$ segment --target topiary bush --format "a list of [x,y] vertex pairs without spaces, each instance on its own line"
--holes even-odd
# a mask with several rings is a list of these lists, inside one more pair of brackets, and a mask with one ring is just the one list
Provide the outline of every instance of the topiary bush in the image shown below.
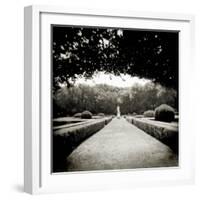
[[133,117],[139,118],[143,118],[143,115],[136,115]]
[[174,120],[175,118],[175,113],[174,109],[170,106],[165,104],[163,104],[161,105],[155,109],[155,120],[167,122],[170,122]]
[[92,113],[88,111],[85,111],[81,113],[81,118],[86,119],[91,119],[92,117]]
[[74,117],[77,118],[81,118],[81,113],[78,113],[74,114]]
[[103,113],[99,113],[98,116],[104,117],[106,115]]
[[144,117],[154,117],[155,115],[155,111],[152,110],[148,110],[143,113]]

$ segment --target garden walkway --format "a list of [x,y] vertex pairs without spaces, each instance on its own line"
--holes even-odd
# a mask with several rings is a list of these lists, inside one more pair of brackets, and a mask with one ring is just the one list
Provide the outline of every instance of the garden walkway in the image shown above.
[[118,119],[114,118],[110,123],[98,132],[85,141],[73,151],[67,159],[67,171],[93,170],[116,169],[127,169],[136,168],[177,166],[178,162],[177,157],[170,148],[146,133],[135,126],[129,123],[123,118]]

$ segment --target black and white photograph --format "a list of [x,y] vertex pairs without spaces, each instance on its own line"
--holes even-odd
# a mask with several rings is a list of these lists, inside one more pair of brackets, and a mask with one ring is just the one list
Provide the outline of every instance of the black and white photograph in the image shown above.
[[166,30],[150,30],[104,27],[71,26],[61,25],[51,25],[51,129],[52,173],[69,172],[120,170],[127,170],[153,168],[179,167],[179,43],[179,32]]

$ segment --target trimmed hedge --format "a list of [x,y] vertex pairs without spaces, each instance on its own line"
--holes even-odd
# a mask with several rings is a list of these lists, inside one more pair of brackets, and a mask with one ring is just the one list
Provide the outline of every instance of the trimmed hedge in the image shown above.
[[104,117],[106,115],[103,113],[98,113],[98,116]]
[[105,119],[105,125],[106,125],[112,121],[113,117],[111,116],[106,118]]
[[148,110],[143,113],[144,117],[154,117],[155,115],[155,111],[152,110]]
[[105,118],[92,121],[93,122],[86,123],[82,125],[78,125],[73,127],[60,129],[53,132],[53,171],[56,172],[60,172],[65,170],[65,165],[66,157],[82,142],[95,133],[100,130],[113,119],[110,116],[109,118]]
[[145,116],[141,115],[136,115],[133,117],[139,118],[143,118]]
[[81,118],[81,113],[78,113],[74,114],[74,117],[77,118]]
[[173,108],[172,107],[165,104],[163,104],[161,105],[155,109],[155,120],[167,122],[170,122],[174,120],[175,118],[175,112]]
[[159,125],[157,121],[157,124],[153,121],[145,119],[141,119],[133,117],[130,117],[126,119],[128,122],[133,124],[137,127],[144,131],[148,134],[154,137],[160,141],[167,145],[176,153],[178,153],[178,140],[179,136],[178,131],[178,127],[175,127],[163,124],[160,121]]
[[92,113],[88,111],[85,111],[81,113],[81,118],[86,119],[91,119],[92,117]]

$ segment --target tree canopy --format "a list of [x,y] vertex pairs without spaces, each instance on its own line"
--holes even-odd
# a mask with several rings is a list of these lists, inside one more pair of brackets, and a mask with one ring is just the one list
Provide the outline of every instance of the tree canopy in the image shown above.
[[92,78],[93,74],[98,71],[102,71],[106,73],[111,73],[115,75],[128,74],[132,76],[149,79],[156,83],[159,83],[164,86],[178,90],[178,32],[170,32],[146,31],[140,30],[111,28],[85,27],[75,27],[53,26],[53,40],[52,44],[53,68],[53,87],[58,89],[60,85],[64,83],[69,87],[72,86],[78,77]]

